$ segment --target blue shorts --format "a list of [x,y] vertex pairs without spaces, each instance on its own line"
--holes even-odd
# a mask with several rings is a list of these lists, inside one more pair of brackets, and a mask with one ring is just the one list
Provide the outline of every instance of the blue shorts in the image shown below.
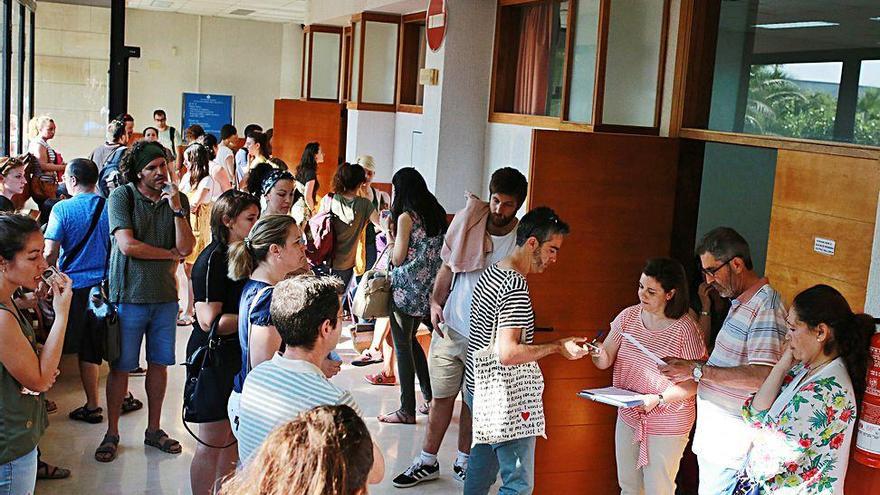
[[178,302],[173,302],[147,304],[117,303],[120,327],[121,352],[119,359],[112,363],[112,369],[119,371],[131,371],[139,367],[141,345],[146,334],[146,358],[148,363],[168,366],[175,364],[176,322],[178,311]]

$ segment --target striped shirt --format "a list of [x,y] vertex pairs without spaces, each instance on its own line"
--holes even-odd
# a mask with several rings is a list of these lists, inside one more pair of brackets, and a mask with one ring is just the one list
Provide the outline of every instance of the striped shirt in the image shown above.
[[[691,360],[705,358],[706,350],[696,323],[687,313],[662,330],[650,330],[643,324],[641,303],[623,310],[612,322],[609,338],[619,346],[613,369],[613,385],[642,394],[660,394],[674,383],[661,373],[655,363],[627,339],[623,338],[622,333],[629,334],[660,358],[673,357]],[[618,415],[623,422],[635,430],[640,447],[638,467],[648,464],[647,435],[688,435],[695,419],[695,400],[693,397],[682,401],[658,405],[647,415],[639,408],[618,408]]]
[[239,458],[243,467],[257,451],[264,440],[275,427],[293,419],[302,412],[321,405],[349,405],[362,417],[362,412],[354,400],[350,392],[332,384],[318,367],[308,361],[288,359],[277,353],[272,359],[257,366],[249,373],[242,392],[239,409],[239,426],[237,432]]
[[474,372],[473,353],[489,345],[493,332],[508,329],[517,329],[524,332],[523,342],[532,344],[534,333],[534,313],[525,277],[515,270],[500,268],[497,263],[488,267],[481,276],[474,290],[471,307],[470,324],[470,333],[467,351],[465,370],[465,384],[468,391],[473,394],[474,386]]
[[[773,366],[779,359],[787,327],[785,321],[786,312],[780,295],[771,287],[766,279],[761,279],[758,283],[732,302],[731,308],[717,336],[714,349],[706,364],[717,367],[735,367],[749,365],[760,365]],[[693,449],[694,453],[718,464],[739,467],[751,443],[752,433],[741,420],[742,405],[757,389],[740,389],[727,386],[721,383],[701,381],[698,388],[697,405],[699,411]]]

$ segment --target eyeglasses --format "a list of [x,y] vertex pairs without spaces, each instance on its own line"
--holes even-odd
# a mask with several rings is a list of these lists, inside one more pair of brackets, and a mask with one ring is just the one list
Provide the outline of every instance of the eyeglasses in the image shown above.
[[733,259],[732,257],[720,265],[716,267],[710,268],[701,267],[701,271],[704,275],[708,276],[715,277],[717,272],[721,270],[725,266],[729,264]]

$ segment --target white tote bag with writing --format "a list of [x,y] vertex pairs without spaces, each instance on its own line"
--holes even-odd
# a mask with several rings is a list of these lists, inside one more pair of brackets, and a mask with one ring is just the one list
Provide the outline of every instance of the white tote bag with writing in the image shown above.
[[544,387],[543,377],[537,362],[532,362],[508,366],[501,364],[496,344],[496,329],[492,335],[489,345],[473,353],[475,379],[473,403],[473,445],[482,444],[494,444],[517,439],[538,436],[546,438],[544,413],[542,399]]

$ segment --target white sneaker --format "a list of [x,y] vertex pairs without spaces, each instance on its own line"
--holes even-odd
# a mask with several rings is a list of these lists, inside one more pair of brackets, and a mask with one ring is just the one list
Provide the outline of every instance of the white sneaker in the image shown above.
[[467,468],[458,464],[454,464],[453,466],[454,478],[458,481],[464,484],[466,477]]

